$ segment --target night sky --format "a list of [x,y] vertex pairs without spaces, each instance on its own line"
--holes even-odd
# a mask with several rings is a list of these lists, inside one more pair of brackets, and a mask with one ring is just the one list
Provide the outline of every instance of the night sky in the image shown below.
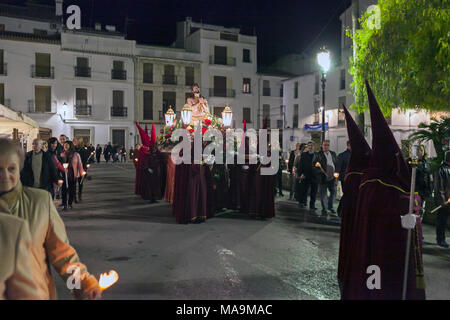
[[[176,32],[176,22],[184,20],[186,16],[191,16],[195,22],[201,22],[229,27],[240,27],[242,33],[251,34],[255,31],[258,38],[258,64],[266,66],[284,54],[296,53],[315,54],[319,47],[326,45],[335,56],[339,56],[340,40],[340,26],[339,15],[351,4],[351,0],[300,0],[294,1],[272,0],[199,0],[195,1],[183,0],[64,0],[64,8],[74,3],[81,7],[83,26],[93,26],[95,22],[116,25],[119,31],[125,32],[125,21],[128,16],[127,33],[127,39],[136,40],[140,43],[160,45],[169,45],[175,40]],[[26,0],[4,0],[3,2],[19,4],[26,2]],[[52,4],[54,0],[34,0],[34,2]]]

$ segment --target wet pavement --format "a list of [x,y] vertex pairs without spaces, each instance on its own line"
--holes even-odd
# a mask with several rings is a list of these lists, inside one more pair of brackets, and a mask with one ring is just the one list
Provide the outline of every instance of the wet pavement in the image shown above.
[[[300,210],[295,202],[280,197],[276,198],[276,218],[269,220],[261,220],[230,211],[223,212],[202,224],[179,225],[175,222],[170,205],[162,201],[152,205],[134,195],[134,167],[130,164],[108,164],[103,163],[93,165],[90,170],[92,180],[86,180],[83,203],[75,204],[73,210],[61,213],[72,245],[77,249],[82,261],[95,276],[113,269],[119,273],[119,283],[104,292],[104,299],[318,299],[340,299],[336,277],[340,227],[338,218],[319,218],[308,210]],[[450,264],[450,250],[441,248],[434,244],[434,235],[432,226],[425,226],[424,262],[427,285],[427,298],[432,299],[450,299],[450,283],[448,275]],[[59,299],[71,299],[71,295],[60,278],[55,279]]]

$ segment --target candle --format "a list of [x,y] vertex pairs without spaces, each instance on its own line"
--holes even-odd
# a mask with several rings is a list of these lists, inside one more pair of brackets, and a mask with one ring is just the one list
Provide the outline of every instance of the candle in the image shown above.
[[65,170],[66,186],[67,190],[68,188],[68,183],[67,170],[69,165],[68,163],[64,163],[63,166]]
[[102,273],[100,276],[99,281],[99,285],[100,289],[104,290],[110,287],[118,281],[119,277],[117,272],[113,270],[110,270],[109,273]]
[[340,174],[336,172],[335,174],[334,172],[334,176],[336,179],[339,178]]
[[316,167],[320,167],[321,166],[319,162],[318,161],[315,165]]

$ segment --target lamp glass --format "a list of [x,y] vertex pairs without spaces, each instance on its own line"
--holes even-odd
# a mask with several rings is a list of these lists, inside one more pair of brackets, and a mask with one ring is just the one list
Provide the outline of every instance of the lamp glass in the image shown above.
[[227,105],[222,113],[222,121],[224,126],[230,127],[232,122],[232,116],[233,114],[230,107],[228,106]]
[[192,113],[191,109],[189,105],[185,105],[182,110],[181,112],[181,116],[183,124],[188,125],[189,125],[191,121]]
[[320,52],[319,52],[317,56],[317,59],[318,63],[322,69],[326,74],[330,68],[330,62],[331,64],[330,58],[330,54],[328,51],[324,50]]

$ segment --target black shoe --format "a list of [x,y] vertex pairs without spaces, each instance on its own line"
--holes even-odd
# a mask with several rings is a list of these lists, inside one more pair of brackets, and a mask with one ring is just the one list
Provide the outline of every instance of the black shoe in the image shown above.
[[447,248],[449,247],[448,242],[447,244],[445,240],[443,241],[441,241],[437,242],[438,245],[442,247]]

